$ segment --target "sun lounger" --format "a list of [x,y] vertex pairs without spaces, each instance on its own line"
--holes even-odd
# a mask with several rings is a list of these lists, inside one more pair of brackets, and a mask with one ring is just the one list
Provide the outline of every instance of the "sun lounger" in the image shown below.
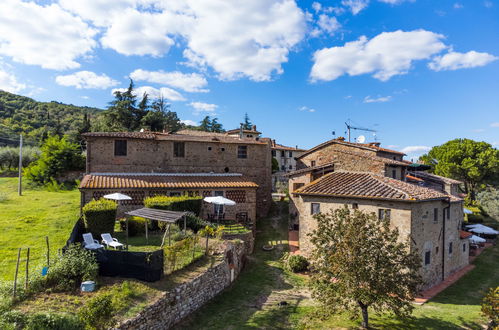
[[109,233],[103,233],[105,234],[101,234],[102,242],[104,244],[108,247],[112,247],[116,249],[119,248],[123,248],[123,244],[118,242],[118,240],[117,239],[112,237]]
[[90,233],[86,233],[82,235],[84,240],[84,248],[91,250],[99,249],[104,247],[103,245],[99,244],[99,242],[93,238],[92,234]]

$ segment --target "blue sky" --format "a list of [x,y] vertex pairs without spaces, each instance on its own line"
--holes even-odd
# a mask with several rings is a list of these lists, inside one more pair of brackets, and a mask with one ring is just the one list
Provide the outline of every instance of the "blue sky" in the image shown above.
[[[430,147],[460,136],[499,144],[499,1],[359,0],[311,1],[275,0],[228,1],[219,0],[201,1],[125,0],[118,2],[102,0],[75,1],[69,0],[31,2],[16,0],[4,0],[0,5],[0,89],[30,96],[41,101],[55,101],[104,108],[112,98],[112,89],[126,87],[132,75],[139,90],[167,97],[181,119],[198,122],[206,115],[218,117],[226,129],[236,128],[246,112],[261,132],[283,144],[308,148],[331,138],[334,130],[337,136],[345,134],[345,121],[350,120],[352,124],[378,130],[377,137],[383,146],[406,151],[409,158],[415,158]],[[353,138],[363,134],[369,142],[375,138],[368,132],[353,132]]]

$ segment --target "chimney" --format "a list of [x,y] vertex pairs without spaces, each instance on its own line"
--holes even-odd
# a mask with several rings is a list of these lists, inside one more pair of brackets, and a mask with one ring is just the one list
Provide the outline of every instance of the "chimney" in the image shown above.
[[368,144],[371,146],[380,147],[380,142],[372,142]]
[[240,126],[239,134],[239,138],[242,139],[244,135],[243,132],[243,125],[245,124],[241,123]]
[[340,136],[341,137],[339,137],[335,140],[341,141],[345,141],[345,138]]
[[275,139],[272,139],[272,146],[275,147],[276,146],[276,142]]
[[253,131],[256,131],[257,130],[257,126],[255,125],[253,125],[252,128]]

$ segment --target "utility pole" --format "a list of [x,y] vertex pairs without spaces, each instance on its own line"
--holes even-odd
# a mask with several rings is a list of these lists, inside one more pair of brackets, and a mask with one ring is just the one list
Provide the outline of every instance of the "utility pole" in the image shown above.
[[19,166],[18,164],[19,170],[19,181],[18,192],[19,196],[22,196],[22,153],[23,139],[22,135],[20,135],[19,154]]

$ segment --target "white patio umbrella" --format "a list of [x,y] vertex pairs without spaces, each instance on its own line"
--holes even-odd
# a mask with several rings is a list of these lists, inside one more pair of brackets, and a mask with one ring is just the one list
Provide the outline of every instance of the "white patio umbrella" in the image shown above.
[[113,194],[104,195],[103,197],[107,199],[118,201],[127,200],[131,200],[133,199],[129,196],[121,193],[111,193]]
[[[217,205],[224,205],[231,206],[236,205],[236,202],[232,200],[226,198],[222,196],[215,196],[213,197],[209,196],[211,197],[206,197],[203,199],[205,202]],[[218,213],[218,218],[220,215],[220,209],[219,207],[217,211]]]
[[471,232],[479,234],[494,235],[498,235],[499,233],[499,231],[494,230],[494,229],[484,225],[479,224],[475,226],[474,226],[468,230]]
[[486,239],[484,239],[478,236],[474,235],[472,235],[469,239],[471,243],[485,243],[486,241]]
[[470,210],[466,208],[463,208],[463,212],[466,214],[472,214],[474,213]]
[[481,225],[479,224],[473,224],[471,225],[466,225],[466,228],[469,228],[467,229],[475,227]]

